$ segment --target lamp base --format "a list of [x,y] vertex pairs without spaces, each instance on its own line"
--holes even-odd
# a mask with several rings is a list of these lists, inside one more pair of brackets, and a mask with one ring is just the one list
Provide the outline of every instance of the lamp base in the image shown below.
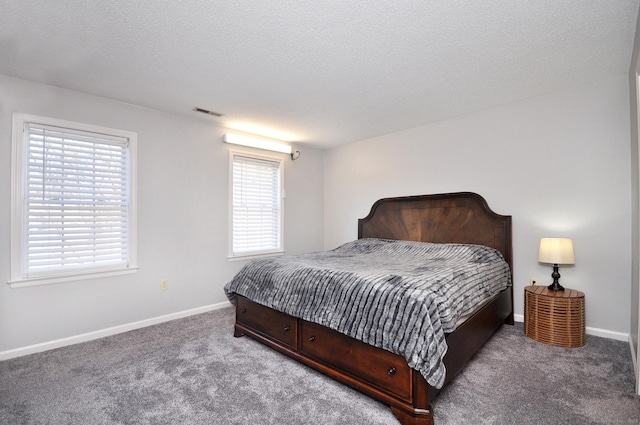
[[551,276],[554,279],[552,284],[547,287],[551,291],[557,292],[560,291],[564,291],[564,287],[563,286],[559,284],[559,278],[561,277],[558,270],[558,264],[554,264],[553,267],[553,272]]
[[560,291],[564,291],[565,288],[557,282],[555,282],[551,284],[546,287],[551,291],[557,292]]

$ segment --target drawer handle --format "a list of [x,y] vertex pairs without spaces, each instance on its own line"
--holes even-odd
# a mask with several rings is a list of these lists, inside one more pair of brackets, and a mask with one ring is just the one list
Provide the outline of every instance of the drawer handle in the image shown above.
[[309,343],[310,342],[314,342],[315,340],[315,336],[312,336],[308,338]]
[[291,327],[290,329],[290,326],[285,326],[283,329],[283,331],[287,332],[290,331]]
[[247,312],[246,308],[243,308],[239,311],[242,313],[246,313]]
[[390,367],[387,372],[389,376],[393,376],[395,375],[397,371],[395,367]]

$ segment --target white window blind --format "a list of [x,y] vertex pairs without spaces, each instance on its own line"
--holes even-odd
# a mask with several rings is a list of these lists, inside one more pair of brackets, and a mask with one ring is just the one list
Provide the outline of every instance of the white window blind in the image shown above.
[[282,210],[281,197],[282,161],[277,159],[273,160],[232,153],[232,256],[257,254],[282,251]]
[[130,238],[131,223],[130,204],[130,162],[128,138],[31,122],[24,122],[24,163],[22,191],[24,196],[22,238],[22,278],[26,279],[41,276],[51,276],[89,270],[104,270],[128,267],[131,253]]

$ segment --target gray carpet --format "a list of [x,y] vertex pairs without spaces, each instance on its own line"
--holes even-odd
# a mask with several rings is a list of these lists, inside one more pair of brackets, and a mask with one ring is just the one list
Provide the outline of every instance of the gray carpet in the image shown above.
[[[7,424],[326,424],[398,424],[388,408],[273,351],[246,337],[233,339],[233,309],[228,308],[69,347],[0,362],[0,424]],[[436,425],[485,424],[638,424],[640,419],[640,398],[634,395],[634,378],[628,343],[588,336],[585,348],[566,349],[544,345],[524,337],[521,325],[503,327],[434,402]]]

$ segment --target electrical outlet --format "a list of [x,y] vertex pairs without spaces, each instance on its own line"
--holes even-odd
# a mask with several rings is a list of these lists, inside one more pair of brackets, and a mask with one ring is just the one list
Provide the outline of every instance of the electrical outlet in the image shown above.
[[539,282],[537,278],[530,278],[530,285],[533,286],[538,285]]
[[162,280],[161,283],[161,290],[167,290],[168,288],[168,280]]

